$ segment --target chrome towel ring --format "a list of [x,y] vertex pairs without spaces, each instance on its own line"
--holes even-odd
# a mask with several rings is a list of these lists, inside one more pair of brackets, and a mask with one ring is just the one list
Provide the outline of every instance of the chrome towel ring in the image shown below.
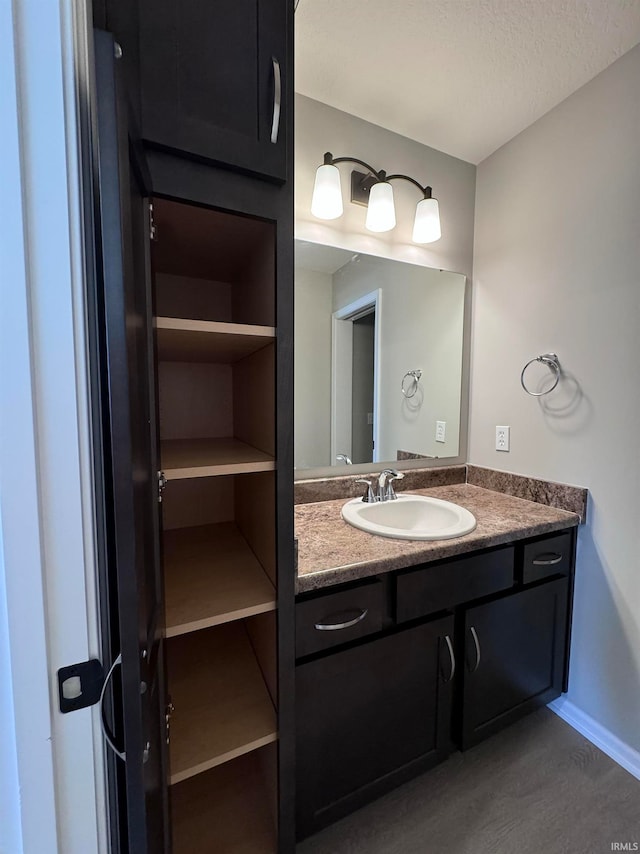
[[[558,384],[561,374],[561,368],[558,357],[555,353],[547,353],[535,357],[525,364],[521,374],[521,384],[526,393],[532,396],[542,396],[547,394],[554,390]],[[528,367],[535,362],[539,362],[547,366],[555,377],[553,384],[547,389],[541,392],[534,392],[529,389],[525,382],[525,373]]]
[[[402,394],[408,399],[414,397],[418,389],[419,381],[422,375],[422,371],[418,369],[406,372],[402,379],[401,386]],[[413,382],[405,387],[405,382],[408,376]]]

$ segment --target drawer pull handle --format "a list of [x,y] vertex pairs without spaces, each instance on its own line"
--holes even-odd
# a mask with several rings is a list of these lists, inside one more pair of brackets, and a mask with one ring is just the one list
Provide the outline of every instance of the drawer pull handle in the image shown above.
[[[351,619],[346,620],[344,619],[350,612],[343,612],[333,615],[340,622],[320,622],[315,624],[315,629],[319,631],[335,631],[350,628],[363,620],[367,615],[369,609],[360,609],[360,610],[356,617]],[[331,615],[324,619],[326,620],[331,619]]]
[[481,661],[481,653],[479,641],[477,633],[475,627],[471,626],[470,630],[475,646],[476,658],[475,664],[472,669],[471,667],[469,672],[473,673],[477,671]]
[[270,140],[272,144],[276,144],[278,140],[281,106],[281,71],[279,61],[274,57],[272,57],[272,63],[274,79],[274,90],[271,133]]
[[448,634],[444,639],[446,643],[449,654],[451,667],[448,678],[444,680],[446,684],[451,681],[454,677],[456,670],[456,664],[454,652],[451,640]]
[[563,554],[553,553],[545,553],[536,558],[532,561],[533,565],[540,566],[546,566],[555,565],[561,562],[563,558]]

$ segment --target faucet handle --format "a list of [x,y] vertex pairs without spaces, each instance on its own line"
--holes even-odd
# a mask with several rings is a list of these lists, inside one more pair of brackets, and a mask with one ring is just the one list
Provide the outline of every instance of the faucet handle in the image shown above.
[[363,478],[359,478],[354,481],[355,484],[363,484],[367,486],[367,488],[362,497],[362,501],[366,503],[372,503],[376,501],[376,497],[373,491],[372,486],[372,481]]
[[380,492],[382,501],[393,500],[397,498],[392,481],[402,479],[404,478],[404,474],[394,469],[385,469],[380,476]]

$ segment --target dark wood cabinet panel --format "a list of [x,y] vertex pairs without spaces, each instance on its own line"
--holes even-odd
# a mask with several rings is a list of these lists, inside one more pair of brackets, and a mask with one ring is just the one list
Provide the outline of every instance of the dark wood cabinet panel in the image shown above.
[[453,617],[445,617],[299,665],[296,672],[297,734],[297,824],[299,837],[305,836],[365,803],[444,758],[448,751],[452,688],[452,663],[446,637],[452,638]]
[[572,532],[563,532],[550,537],[540,538],[523,546],[522,551],[522,563],[518,574],[522,583],[526,584],[557,575],[567,575],[571,569],[573,554]]
[[290,103],[289,85],[292,18],[292,5],[284,0],[221,0],[205,3],[200,0],[140,0],[140,75],[142,99],[142,130],[144,139],[153,144],[272,179],[285,180],[287,173],[287,142],[285,130]]
[[566,641],[568,579],[562,578],[519,591],[499,599],[466,610],[464,616],[464,635],[461,643],[464,647],[465,666],[463,670],[461,745],[466,748],[480,741],[525,714],[559,696],[562,691]]
[[399,573],[396,580],[397,600],[396,620],[402,622],[418,618],[513,587],[514,581],[514,546],[495,548],[490,551]]
[[296,607],[296,656],[299,658],[379,632],[384,626],[387,607],[385,587],[380,580],[374,579],[346,589],[298,603]]

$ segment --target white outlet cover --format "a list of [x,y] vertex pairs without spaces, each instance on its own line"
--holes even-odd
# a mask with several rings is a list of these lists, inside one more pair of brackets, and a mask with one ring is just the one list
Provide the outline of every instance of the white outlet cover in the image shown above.
[[436,442],[445,443],[446,439],[446,422],[442,421],[436,421],[436,427],[435,440]]
[[510,448],[510,426],[496,426],[495,443],[495,447],[496,451],[509,452]]

